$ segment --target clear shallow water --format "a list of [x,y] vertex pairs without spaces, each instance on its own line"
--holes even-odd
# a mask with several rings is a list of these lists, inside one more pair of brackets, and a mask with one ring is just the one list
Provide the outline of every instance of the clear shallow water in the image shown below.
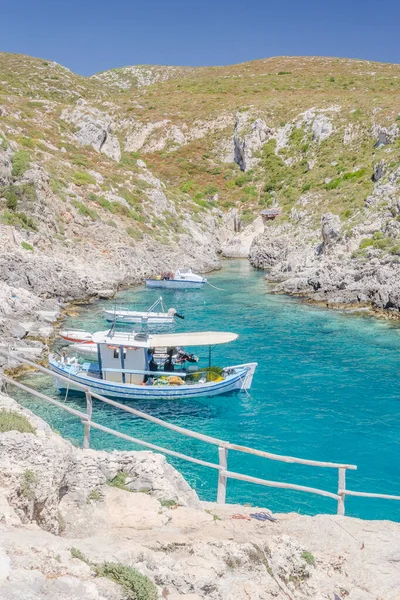
[[[209,276],[209,281],[225,291],[209,288],[192,292],[164,291],[165,304],[185,313],[186,319],[177,323],[175,330],[225,330],[240,333],[240,340],[213,350],[213,365],[226,365],[255,360],[259,362],[250,396],[244,394],[189,401],[143,401],[134,403],[135,407],[176,424],[234,442],[273,452],[318,460],[346,462],[358,465],[358,471],[347,473],[348,488],[360,491],[400,494],[400,329],[387,322],[310,307],[288,297],[271,295],[261,272],[252,269],[246,261],[227,261],[222,271]],[[166,430],[99,403],[94,404],[94,420],[146,440],[213,462],[217,462],[217,449]],[[308,514],[336,511],[336,501],[309,494],[270,488],[229,480],[226,499],[230,502],[248,502],[277,511],[296,511]],[[280,480],[337,491],[337,471],[280,463],[238,453],[229,452],[229,469],[272,480]],[[18,394],[19,399],[72,441],[80,445],[84,434],[81,423],[57,409]],[[346,514],[363,518],[400,520],[400,502],[369,499],[346,498]],[[169,459],[196,489],[202,499],[216,500],[217,472],[179,460]],[[101,310],[114,304],[104,301],[80,309],[77,317],[69,317],[64,325],[71,328],[106,329]],[[138,289],[121,292],[119,302],[147,308],[160,294],[156,290]],[[91,447],[106,449],[133,449],[132,444],[92,430]],[[51,378],[35,375],[25,379],[38,388],[57,397]],[[82,409],[85,405],[81,395],[70,395],[67,402]],[[206,360],[208,350],[204,348],[195,351]]]

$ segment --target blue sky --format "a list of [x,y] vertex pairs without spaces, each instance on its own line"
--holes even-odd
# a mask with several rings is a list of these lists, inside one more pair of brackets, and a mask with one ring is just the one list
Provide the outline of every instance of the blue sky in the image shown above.
[[36,0],[3,1],[1,6],[0,37],[0,50],[31,55],[56,61],[83,75],[88,75],[114,67],[136,64],[215,65],[230,64],[277,55],[317,55],[349,57],[400,63],[399,25],[400,21],[400,2],[393,0],[340,0],[336,1],[316,0],[169,0]]

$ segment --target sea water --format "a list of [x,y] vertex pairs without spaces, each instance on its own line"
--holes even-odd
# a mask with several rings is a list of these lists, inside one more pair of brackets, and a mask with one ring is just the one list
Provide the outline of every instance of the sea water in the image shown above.
[[[400,495],[400,330],[395,324],[362,315],[333,311],[307,305],[294,298],[272,294],[262,272],[253,269],[246,261],[234,260],[225,262],[222,270],[210,275],[208,279],[217,289],[206,286],[200,291],[162,291],[165,306],[175,308],[186,317],[177,321],[174,331],[221,330],[239,333],[237,342],[214,348],[211,363],[218,366],[257,361],[258,366],[250,392],[203,399],[160,401],[131,401],[132,406],[169,422],[235,443],[275,453],[322,461],[344,462],[357,465],[357,471],[347,471],[347,487],[352,490]],[[218,462],[218,448],[178,434],[101,403],[94,402],[93,420],[138,438],[211,462]],[[226,501],[251,504],[283,512],[293,511],[309,514],[336,512],[336,500],[306,493],[266,487],[228,479]],[[275,481],[283,481],[337,492],[337,470],[282,463],[230,450],[228,460],[229,470]],[[13,392],[23,404],[44,418],[63,435],[77,444],[82,444],[83,426],[77,419],[41,401],[17,392]],[[346,514],[363,518],[400,520],[400,502],[385,500],[346,497]],[[204,500],[216,500],[217,471],[181,460],[168,458]],[[64,327],[74,329],[105,330],[102,309],[113,307],[113,301],[104,301],[79,308],[78,316],[67,318]],[[118,304],[144,311],[157,299],[161,291],[140,287],[119,293]],[[141,449],[129,443],[92,429],[91,447],[99,449]],[[51,377],[31,374],[24,381],[59,399]],[[69,393],[62,401],[84,410],[84,396]],[[208,348],[196,348],[201,364],[208,363]]]

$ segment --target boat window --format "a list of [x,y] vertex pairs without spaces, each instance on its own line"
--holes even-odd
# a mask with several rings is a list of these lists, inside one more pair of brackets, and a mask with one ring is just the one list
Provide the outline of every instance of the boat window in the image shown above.
[[[118,349],[114,349],[114,353],[113,356],[115,359],[119,359],[120,357],[120,350]],[[126,350],[124,348],[123,356],[125,360],[126,357]]]

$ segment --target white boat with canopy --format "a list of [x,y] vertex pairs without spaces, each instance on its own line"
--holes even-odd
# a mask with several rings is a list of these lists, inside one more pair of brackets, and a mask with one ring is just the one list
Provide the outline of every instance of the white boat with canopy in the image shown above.
[[191,269],[186,268],[178,270],[174,273],[170,272],[165,272],[147,279],[146,280],[146,286],[150,288],[178,289],[182,290],[189,289],[198,289],[203,287],[207,283],[207,279],[197,274],[193,273]]
[[[56,384],[59,390],[80,390],[74,386],[74,382],[87,386],[91,391],[110,397],[115,397],[135,400],[140,399],[180,399],[213,396],[250,389],[254,373],[257,366],[256,362],[223,367],[212,367],[211,362],[211,351],[214,346],[231,342],[237,339],[237,334],[225,332],[209,332],[158,334],[115,332],[111,330],[94,334],[93,341],[97,348],[98,361],[79,364],[77,358],[52,355],[49,360],[51,370],[54,372]],[[209,350],[208,366],[203,368],[197,365],[198,357],[183,350],[182,346],[192,347],[208,346]],[[69,383],[57,377],[58,374],[68,378]]]
[[[136,324],[138,323],[143,325],[150,324],[155,325],[159,324],[162,325],[174,323],[174,318],[177,317],[182,319],[185,317],[178,313],[174,307],[166,310],[162,297],[152,304],[147,311],[134,311],[117,308],[113,310],[104,310],[105,321],[122,324]],[[160,307],[160,311],[156,312],[156,307]]]

